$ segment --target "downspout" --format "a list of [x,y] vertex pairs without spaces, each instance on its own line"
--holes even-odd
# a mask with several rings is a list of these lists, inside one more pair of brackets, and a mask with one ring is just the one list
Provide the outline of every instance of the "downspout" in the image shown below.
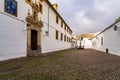
[[49,36],[49,5],[48,7],[48,38]]

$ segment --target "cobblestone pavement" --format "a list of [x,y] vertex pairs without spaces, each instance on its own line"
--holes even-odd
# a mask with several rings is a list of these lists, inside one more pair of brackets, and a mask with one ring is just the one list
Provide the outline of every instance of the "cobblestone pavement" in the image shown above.
[[[120,80],[120,56],[118,56],[102,52],[90,49],[85,50],[81,50],[71,49],[72,50],[59,51],[61,52],[48,53],[50,54],[41,58],[37,57],[32,58],[26,58],[14,60],[1,62],[0,63],[3,67],[0,67],[0,80]],[[14,65],[11,67],[6,67],[10,65]],[[12,74],[11,76],[11,72],[13,74],[14,72],[14,77]],[[8,75],[10,76],[6,77],[4,77]]]

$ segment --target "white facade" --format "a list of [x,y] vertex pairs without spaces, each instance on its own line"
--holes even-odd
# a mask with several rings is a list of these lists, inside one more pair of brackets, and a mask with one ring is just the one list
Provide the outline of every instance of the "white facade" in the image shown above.
[[119,30],[115,31],[114,29],[115,25],[118,27],[120,27],[120,21],[114,23],[113,24],[104,30],[95,37],[92,39],[92,45],[93,49],[99,50],[105,52],[106,52],[106,49],[108,49],[108,53],[115,54],[116,55],[120,55],[120,31]]
[[[0,38],[0,60],[4,60],[9,59],[20,57],[26,56],[27,52],[27,30],[26,23],[27,25],[25,18],[26,18],[28,13],[28,9],[29,9],[31,14],[32,14],[32,10],[31,6],[27,3],[26,4],[25,0],[21,1],[22,0],[16,0],[17,2],[18,7],[18,11],[17,12],[18,16],[16,17],[10,14],[5,12],[4,9],[4,0],[0,0]],[[45,53],[60,50],[67,49],[71,48],[71,42],[72,32],[70,33],[71,29],[67,26],[67,27],[70,31],[66,31],[64,30],[65,24],[67,25],[63,20],[59,14],[50,6],[53,6],[49,3],[50,2],[46,0],[42,2],[43,8],[43,14],[39,13],[38,17],[42,20],[44,27],[43,25],[41,39],[42,39],[41,42],[42,53]],[[58,15],[59,21],[59,22],[57,25],[56,20],[56,15]],[[58,32],[58,40],[56,40],[56,29]],[[64,35],[65,35],[69,38],[67,39],[66,37],[66,41],[64,41]],[[61,26],[61,21],[63,21],[63,29]],[[63,35],[63,40],[61,40],[61,32]],[[48,35],[46,35],[46,30],[48,33]]]
[[92,48],[92,40],[91,42],[90,38],[83,38],[83,40],[81,42],[81,46],[84,46],[85,49]]
[[77,46],[77,40],[74,38],[72,38],[72,48],[76,48]]
[[[61,39],[60,41],[61,35],[59,34],[63,33],[61,34],[68,36],[70,38],[73,36],[71,35],[64,30],[65,25],[64,24],[62,29],[61,27],[61,23],[62,19],[61,20],[59,16],[59,22],[57,25],[56,20],[56,16],[57,14],[53,10],[48,4],[44,2],[43,7],[44,8],[44,5],[46,9],[44,9],[46,11],[43,11],[43,16],[41,16],[45,18],[42,18],[43,22],[44,22],[44,26],[42,32],[42,53],[44,53],[54,51],[65,49],[71,48],[71,43],[69,42],[64,42],[64,37],[62,42]],[[57,30],[58,30],[59,35],[58,38],[59,38],[57,41],[55,37],[56,31]],[[45,32],[48,31],[48,36],[46,36]],[[48,17],[49,19],[49,27],[48,25]],[[45,24],[46,22],[47,24]]]
[[[25,16],[27,16],[27,11],[25,7],[25,3],[19,0],[17,0],[19,4],[18,3],[18,8],[21,8],[19,9],[18,10],[18,17],[15,17],[5,12],[4,11],[4,0],[0,0],[0,60],[4,60],[18,57],[26,56],[26,46],[27,48],[26,43],[27,45],[26,36],[26,31],[23,30],[26,30],[26,25],[24,21],[25,20]],[[26,14],[25,11],[25,9],[26,10]],[[21,4],[22,4],[24,5],[20,5]]]

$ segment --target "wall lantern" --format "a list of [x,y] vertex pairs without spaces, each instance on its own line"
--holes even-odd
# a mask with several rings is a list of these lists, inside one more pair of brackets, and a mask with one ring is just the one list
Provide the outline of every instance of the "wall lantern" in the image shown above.
[[119,27],[115,25],[114,27],[114,31],[120,31],[120,27]]
[[32,26],[28,23],[25,25],[27,26],[27,30],[30,30],[30,26]]
[[48,31],[45,31],[46,36],[48,36]]
[[115,32],[116,30],[117,32],[118,28],[115,24],[114,29]]

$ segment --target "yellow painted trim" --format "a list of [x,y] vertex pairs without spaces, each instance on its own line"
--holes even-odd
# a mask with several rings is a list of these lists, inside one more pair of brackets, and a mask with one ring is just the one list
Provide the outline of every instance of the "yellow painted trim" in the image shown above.
[[[43,13],[43,6],[39,1],[39,11],[42,15]],[[41,10],[40,8],[41,5]]]
[[32,0],[26,0],[24,1],[32,6]]

